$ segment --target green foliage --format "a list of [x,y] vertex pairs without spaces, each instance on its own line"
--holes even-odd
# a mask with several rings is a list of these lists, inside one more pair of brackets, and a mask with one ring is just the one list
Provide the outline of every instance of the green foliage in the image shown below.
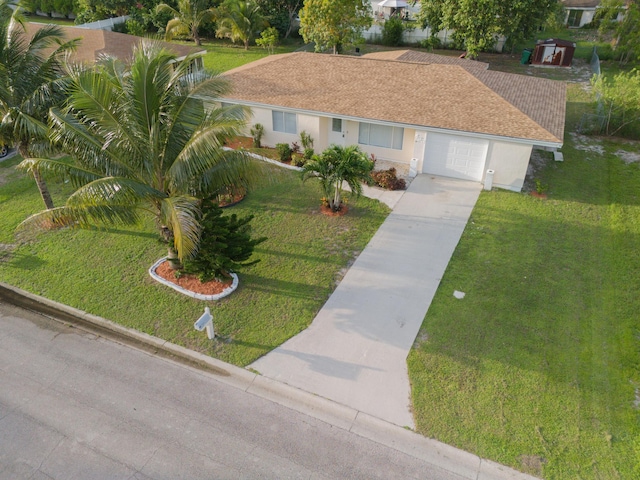
[[243,43],[245,50],[249,48],[249,44],[264,28],[268,27],[268,23],[261,10],[259,5],[253,0],[225,0],[218,10],[218,28],[215,35],[221,38],[228,38],[234,43],[238,41]]
[[[603,0],[597,12],[597,17],[600,21],[600,33],[612,32],[616,37],[615,51],[622,65],[640,58],[640,30],[637,25],[640,25],[640,2],[637,0]],[[620,13],[624,15],[622,21],[618,22],[617,18]]]
[[313,156],[315,153],[314,149],[312,148],[305,148],[303,154],[303,158],[306,160],[310,160]]
[[373,19],[370,2],[366,0],[306,0],[300,14],[300,32],[305,42],[315,42],[315,51],[319,52],[331,48],[334,54],[343,46],[354,42],[361,37],[363,30],[370,27]]
[[142,213],[153,212],[162,238],[184,259],[196,251],[200,236],[199,199],[228,185],[245,185],[257,176],[255,167],[243,152],[222,150],[225,139],[239,134],[244,125],[246,111],[234,108],[205,110],[202,97],[208,97],[212,103],[229,89],[228,83],[220,77],[204,72],[197,76],[188,75],[190,58],[178,63],[174,55],[152,42],[143,42],[134,51],[132,63],[126,65],[116,59],[105,59],[97,68],[71,71],[69,81],[70,95],[65,109],[50,109],[52,140],[75,160],[74,166],[53,159],[27,158],[21,164],[21,169],[47,172],[68,179],[77,189],[61,207],[31,216],[21,225],[20,230],[40,230],[48,225],[86,227],[135,223]]
[[279,143],[275,146],[278,153],[279,160],[284,163],[284,162],[288,162],[291,161],[292,157],[292,150],[289,144],[287,143]]
[[199,33],[200,27],[213,20],[215,12],[211,5],[211,0],[178,0],[178,5],[177,9],[166,3],[159,4],[156,8],[156,13],[170,15],[174,17],[166,23],[165,32],[165,40],[170,41],[175,35],[183,35],[193,39],[196,45],[201,45],[201,41]]
[[441,40],[437,36],[433,35],[429,37],[424,39],[420,42],[420,46],[430,51],[433,51],[434,49],[438,49],[442,48],[442,44]]
[[432,36],[436,35],[440,30],[447,29],[454,31],[453,35],[454,41],[463,43],[470,58],[476,58],[479,52],[493,49],[497,35],[505,35],[514,46],[521,40],[531,37],[545,21],[556,6],[557,0],[521,0],[505,2],[500,0],[431,0],[426,2],[422,2],[419,17],[424,26],[430,26]]
[[252,136],[253,142],[253,147],[256,148],[261,148],[261,142],[262,138],[264,135],[264,127],[261,123],[256,123],[251,127],[250,132]]
[[398,46],[402,45],[404,28],[404,23],[402,19],[398,16],[393,16],[384,22],[382,30],[382,44],[388,46]]
[[339,211],[342,207],[342,186],[345,181],[355,196],[359,196],[362,192],[362,182],[368,182],[374,163],[370,158],[355,145],[344,147],[337,145],[332,145],[319,156],[315,156],[303,166],[302,178],[304,182],[310,178],[318,178],[328,205],[333,211]]
[[371,178],[375,184],[385,189],[392,190],[404,190],[406,187],[406,181],[401,178],[397,178],[397,170],[393,167],[387,170],[378,170],[371,172]]
[[126,33],[131,35],[140,36],[140,37],[144,36],[146,32],[146,28],[144,24],[137,20],[132,18],[126,20],[125,24],[126,26]]
[[310,134],[304,130],[300,132],[300,139],[301,145],[303,150],[312,149],[314,144],[314,140]]
[[275,27],[270,27],[262,31],[260,38],[256,39],[256,45],[267,49],[270,54],[273,54],[276,47],[278,43],[278,31]]
[[253,215],[240,218],[235,214],[223,215],[223,211],[212,198],[204,200],[201,207],[202,215],[200,222],[202,226],[202,232],[198,251],[195,257],[184,262],[183,273],[196,274],[203,283],[215,279],[230,278],[230,273],[236,272],[240,269],[257,263],[259,259],[248,261],[253,253],[255,246],[265,241],[267,237],[251,238],[251,228],[249,224],[254,217]]
[[303,0],[256,0],[269,21],[270,25],[278,30],[280,36],[285,39],[289,37],[294,27],[293,22],[294,18],[302,5]]
[[596,100],[602,102],[605,119],[603,131],[608,135],[620,134],[627,126],[634,125],[636,132],[640,127],[640,70],[634,69],[629,72],[622,72],[612,77],[601,75],[593,78],[592,82],[593,90]]

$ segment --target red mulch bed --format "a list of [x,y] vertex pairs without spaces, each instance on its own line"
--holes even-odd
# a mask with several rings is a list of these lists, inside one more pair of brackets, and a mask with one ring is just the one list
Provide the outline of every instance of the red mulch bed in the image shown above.
[[248,149],[253,147],[253,139],[250,137],[236,137],[228,140],[224,145],[233,149],[237,149],[241,148]]
[[329,216],[335,217],[336,216],[344,216],[348,211],[348,206],[343,204],[339,210],[337,211],[332,210],[329,206],[323,205],[322,204],[320,210],[322,214]]
[[175,271],[169,265],[169,261],[165,261],[156,268],[155,273],[162,278],[187,290],[196,293],[207,295],[213,295],[221,293],[233,283],[231,279],[224,282],[220,282],[216,280],[202,283],[195,275],[185,274],[178,278],[175,277]]

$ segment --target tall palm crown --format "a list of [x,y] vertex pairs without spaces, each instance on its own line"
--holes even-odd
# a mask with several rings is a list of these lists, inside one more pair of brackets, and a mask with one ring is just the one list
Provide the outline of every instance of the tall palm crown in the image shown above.
[[18,229],[42,228],[48,225],[89,226],[98,223],[115,224],[136,222],[141,212],[150,212],[155,216],[158,228],[180,259],[187,258],[196,252],[199,240],[199,199],[226,186],[237,185],[250,180],[254,167],[247,156],[238,152],[222,150],[224,139],[238,134],[245,122],[246,110],[238,108],[206,108],[203,99],[212,102],[228,89],[227,81],[204,71],[189,75],[189,58],[182,62],[176,62],[175,56],[156,44],[143,42],[134,52],[132,63],[128,67],[116,59],[107,59],[91,70],[70,70],[69,97],[66,109],[51,109],[51,139],[76,161],[75,166],[49,159],[25,159],[22,168],[34,168],[68,177],[79,189],[67,199],[65,206],[39,213],[25,220]]
[[167,23],[165,30],[165,40],[170,41],[175,34],[185,34],[191,37],[198,46],[202,44],[197,30],[206,23],[214,18],[215,11],[210,5],[210,0],[178,0],[178,6],[177,10],[169,5],[164,3],[157,5],[156,11],[170,13],[175,17]]
[[215,35],[222,38],[230,38],[233,42],[242,41],[245,49],[248,49],[249,42],[259,34],[264,28],[268,27],[268,23],[264,16],[260,7],[254,0],[225,0],[218,10],[218,28]]
[[[15,145],[22,156],[27,157],[34,151],[42,151],[48,149],[47,128],[46,121],[49,108],[62,100],[61,62],[66,54],[75,48],[77,41],[64,41],[64,36],[60,27],[52,25],[43,26],[29,39],[23,24],[19,9],[11,10],[12,2],[0,0],[0,144]],[[53,205],[45,184],[37,171],[33,171],[37,183],[46,206],[50,209]]]

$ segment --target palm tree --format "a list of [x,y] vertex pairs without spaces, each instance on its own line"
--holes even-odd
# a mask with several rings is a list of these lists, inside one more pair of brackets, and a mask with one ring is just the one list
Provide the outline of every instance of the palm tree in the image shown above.
[[[44,26],[36,31],[29,39],[19,9],[12,0],[0,0],[0,145],[6,144],[15,145],[20,155],[25,158],[36,152],[42,153],[50,148],[47,136],[46,120],[49,108],[62,101],[61,61],[65,55],[75,47],[76,41],[65,42],[61,28],[53,25]],[[53,202],[46,184],[37,168],[31,170],[46,208],[53,208]]]
[[224,139],[238,134],[245,123],[247,111],[242,107],[206,108],[203,99],[210,103],[228,90],[229,84],[221,77],[202,71],[189,74],[189,57],[177,63],[175,55],[150,42],[143,42],[134,51],[132,63],[128,67],[115,59],[107,59],[90,70],[70,71],[69,99],[65,109],[51,109],[51,138],[77,162],[73,165],[49,159],[27,159],[22,162],[26,166],[60,175],[78,187],[62,207],[38,213],[28,218],[18,227],[19,231],[41,230],[53,226],[89,227],[93,225],[133,224],[146,211],[153,215],[162,238],[168,243],[170,259],[186,259],[197,252],[201,228],[199,221],[201,199],[229,185],[247,185],[259,172],[245,153],[223,150]]
[[218,10],[218,28],[215,35],[221,38],[230,38],[233,42],[242,41],[246,51],[249,46],[249,42],[257,36],[264,28],[268,27],[268,23],[262,13],[260,6],[253,0],[225,0]]
[[192,38],[197,46],[201,46],[201,40],[198,33],[198,29],[204,24],[214,18],[215,10],[210,5],[210,0],[178,0],[178,10],[165,3],[157,5],[156,10],[159,13],[167,13],[171,14],[175,17],[167,23],[165,30],[165,40],[170,41],[175,34],[183,34]]
[[342,201],[341,197],[343,182],[347,183],[353,193],[358,197],[362,192],[362,182],[367,182],[374,165],[367,155],[356,146],[343,147],[338,145],[332,145],[319,156],[315,156],[303,166],[303,182],[310,178],[319,178],[323,192],[331,210],[336,211],[340,210],[342,206]]

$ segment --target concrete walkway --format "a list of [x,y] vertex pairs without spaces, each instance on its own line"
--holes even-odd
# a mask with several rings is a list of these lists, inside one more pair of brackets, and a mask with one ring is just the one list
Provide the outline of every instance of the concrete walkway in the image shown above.
[[320,311],[309,328],[249,366],[265,376],[326,398],[400,426],[414,427],[406,359],[448,263],[482,188],[478,183],[419,174],[412,182],[391,213]]

